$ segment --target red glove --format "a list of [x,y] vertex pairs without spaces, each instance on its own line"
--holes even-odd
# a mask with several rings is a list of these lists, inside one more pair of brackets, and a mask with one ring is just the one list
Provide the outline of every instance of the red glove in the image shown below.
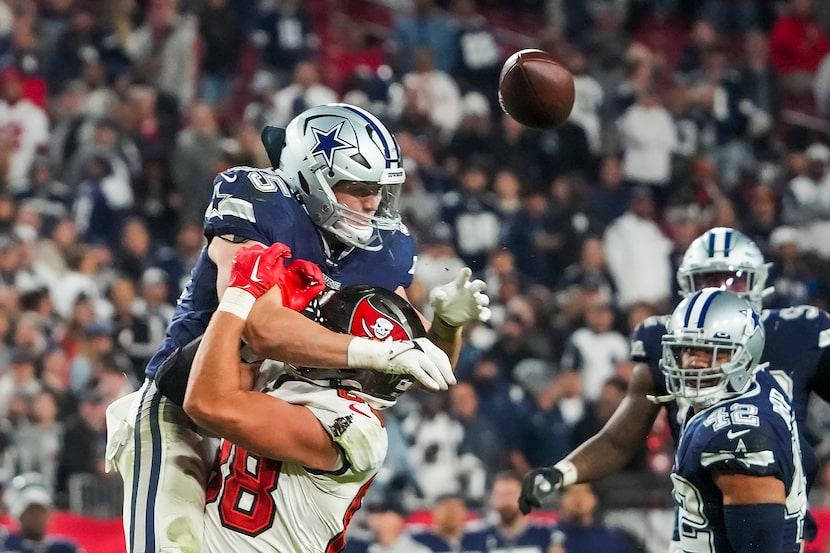
[[259,244],[239,249],[234,258],[228,287],[217,310],[230,312],[245,320],[255,300],[274,286],[278,286],[281,291],[283,305],[293,310],[300,311],[321,291],[325,288],[323,275],[318,266],[311,262],[303,260],[298,260],[286,266],[285,262],[292,257],[290,249],[284,244],[276,243],[267,248]]
[[325,289],[324,277],[320,269],[315,263],[305,260],[295,260],[282,271],[277,279],[282,295],[282,301],[284,306],[296,311],[302,311],[312,299]]
[[258,244],[248,247],[239,248],[234,258],[228,288],[241,288],[250,294],[256,299],[278,283],[280,274],[285,270],[284,262],[292,257],[291,251],[285,244],[275,243],[266,249],[262,245]]

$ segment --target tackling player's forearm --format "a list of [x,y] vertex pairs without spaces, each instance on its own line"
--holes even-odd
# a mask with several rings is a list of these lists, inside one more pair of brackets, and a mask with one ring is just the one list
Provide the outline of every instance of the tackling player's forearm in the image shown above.
[[220,407],[230,405],[233,394],[242,390],[242,379],[239,368],[239,360],[238,345],[244,325],[244,320],[237,316],[226,312],[217,311],[213,315],[195,355],[188,381],[183,407],[186,413],[198,424],[219,435],[223,435],[224,427]]
[[342,368],[348,366],[348,345],[355,337],[328,330],[300,313],[284,307],[279,292],[272,289],[255,303],[248,317],[244,333],[245,339],[253,351],[260,356],[299,365],[318,368]]

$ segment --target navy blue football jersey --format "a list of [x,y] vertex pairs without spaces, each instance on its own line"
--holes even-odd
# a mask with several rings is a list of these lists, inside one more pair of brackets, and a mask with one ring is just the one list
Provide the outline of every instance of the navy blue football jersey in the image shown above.
[[[221,236],[231,236],[237,241],[251,240],[267,245],[279,242],[289,246],[294,258],[312,261],[321,268],[329,288],[334,289],[353,284],[366,284],[394,290],[401,286],[408,287],[412,280],[416,258],[415,243],[403,224],[398,230],[381,232],[383,247],[376,252],[351,247],[335,255],[328,248],[321,233],[302,204],[291,193],[276,170],[248,167],[234,167],[216,176],[213,183],[213,197],[205,212],[204,231],[208,240]],[[149,362],[145,372],[148,378],[153,379],[160,363],[174,351],[202,334],[218,304],[216,284],[217,269],[204,248],[191,273],[191,278],[178,300],[175,313],[162,346]]]
[[450,542],[432,531],[417,532],[412,534],[412,538],[417,542],[427,547],[434,553],[479,553],[479,551],[471,546],[471,542],[470,533],[465,533],[459,542]]
[[[760,363],[769,363],[768,371],[773,374],[790,397],[802,433],[806,429],[807,405],[811,391],[815,392],[824,400],[830,402],[830,331],[830,314],[813,306],[802,305],[778,310],[763,310],[761,316],[766,336],[765,348]],[[661,339],[666,330],[667,316],[654,316],[647,319],[636,328],[632,336],[631,357],[633,361],[646,363],[650,368],[657,396],[667,394],[665,377],[659,367],[662,351]],[[683,408],[678,411],[677,402],[673,401],[666,404],[673,436],[677,439],[680,422],[678,418],[686,412]],[[813,460],[806,458],[805,467],[811,472]],[[802,450],[809,457],[813,452],[805,449],[806,442],[802,442]]]
[[796,418],[786,393],[772,374],[761,369],[747,392],[737,397],[725,400],[690,416],[681,434],[672,474],[673,494],[677,508],[679,539],[683,550],[703,553],[731,551],[725,528],[723,509],[723,496],[713,479],[713,473],[740,474],[761,477],[772,476],[784,482],[786,496],[785,525],[782,553],[797,553],[800,549],[806,512],[806,481],[803,473]]
[[42,542],[35,542],[31,540],[22,538],[19,534],[8,534],[0,538],[0,550],[4,553],[80,553],[81,549],[74,543],[58,537],[47,536]]
[[551,543],[552,537],[552,528],[543,525],[530,523],[521,533],[515,536],[507,537],[500,533],[496,527],[489,526],[467,534],[464,539],[465,551],[485,553],[546,553]]

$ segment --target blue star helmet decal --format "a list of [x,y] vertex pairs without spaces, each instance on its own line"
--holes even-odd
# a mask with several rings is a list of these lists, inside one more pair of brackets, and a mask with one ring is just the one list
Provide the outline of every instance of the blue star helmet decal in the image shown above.
[[760,317],[758,313],[753,309],[747,313],[747,310],[741,310],[741,313],[747,315],[747,328],[746,330],[748,335],[752,335],[761,325],[760,321]]
[[329,130],[325,131],[312,127],[311,130],[314,135],[316,142],[312,149],[312,154],[316,157],[317,154],[323,154],[326,164],[330,169],[333,165],[333,159],[334,153],[338,150],[353,148],[357,148],[357,146],[348,142],[339,136],[345,121],[341,121]]

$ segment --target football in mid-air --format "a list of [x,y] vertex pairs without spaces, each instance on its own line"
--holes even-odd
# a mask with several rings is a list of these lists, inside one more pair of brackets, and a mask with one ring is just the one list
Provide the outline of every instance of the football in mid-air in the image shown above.
[[524,49],[513,54],[505,62],[501,71],[498,90],[499,102],[503,110],[518,122],[526,126],[539,129],[551,129],[562,125],[568,118],[572,109],[574,100],[574,82],[571,73],[546,52],[538,49]]

